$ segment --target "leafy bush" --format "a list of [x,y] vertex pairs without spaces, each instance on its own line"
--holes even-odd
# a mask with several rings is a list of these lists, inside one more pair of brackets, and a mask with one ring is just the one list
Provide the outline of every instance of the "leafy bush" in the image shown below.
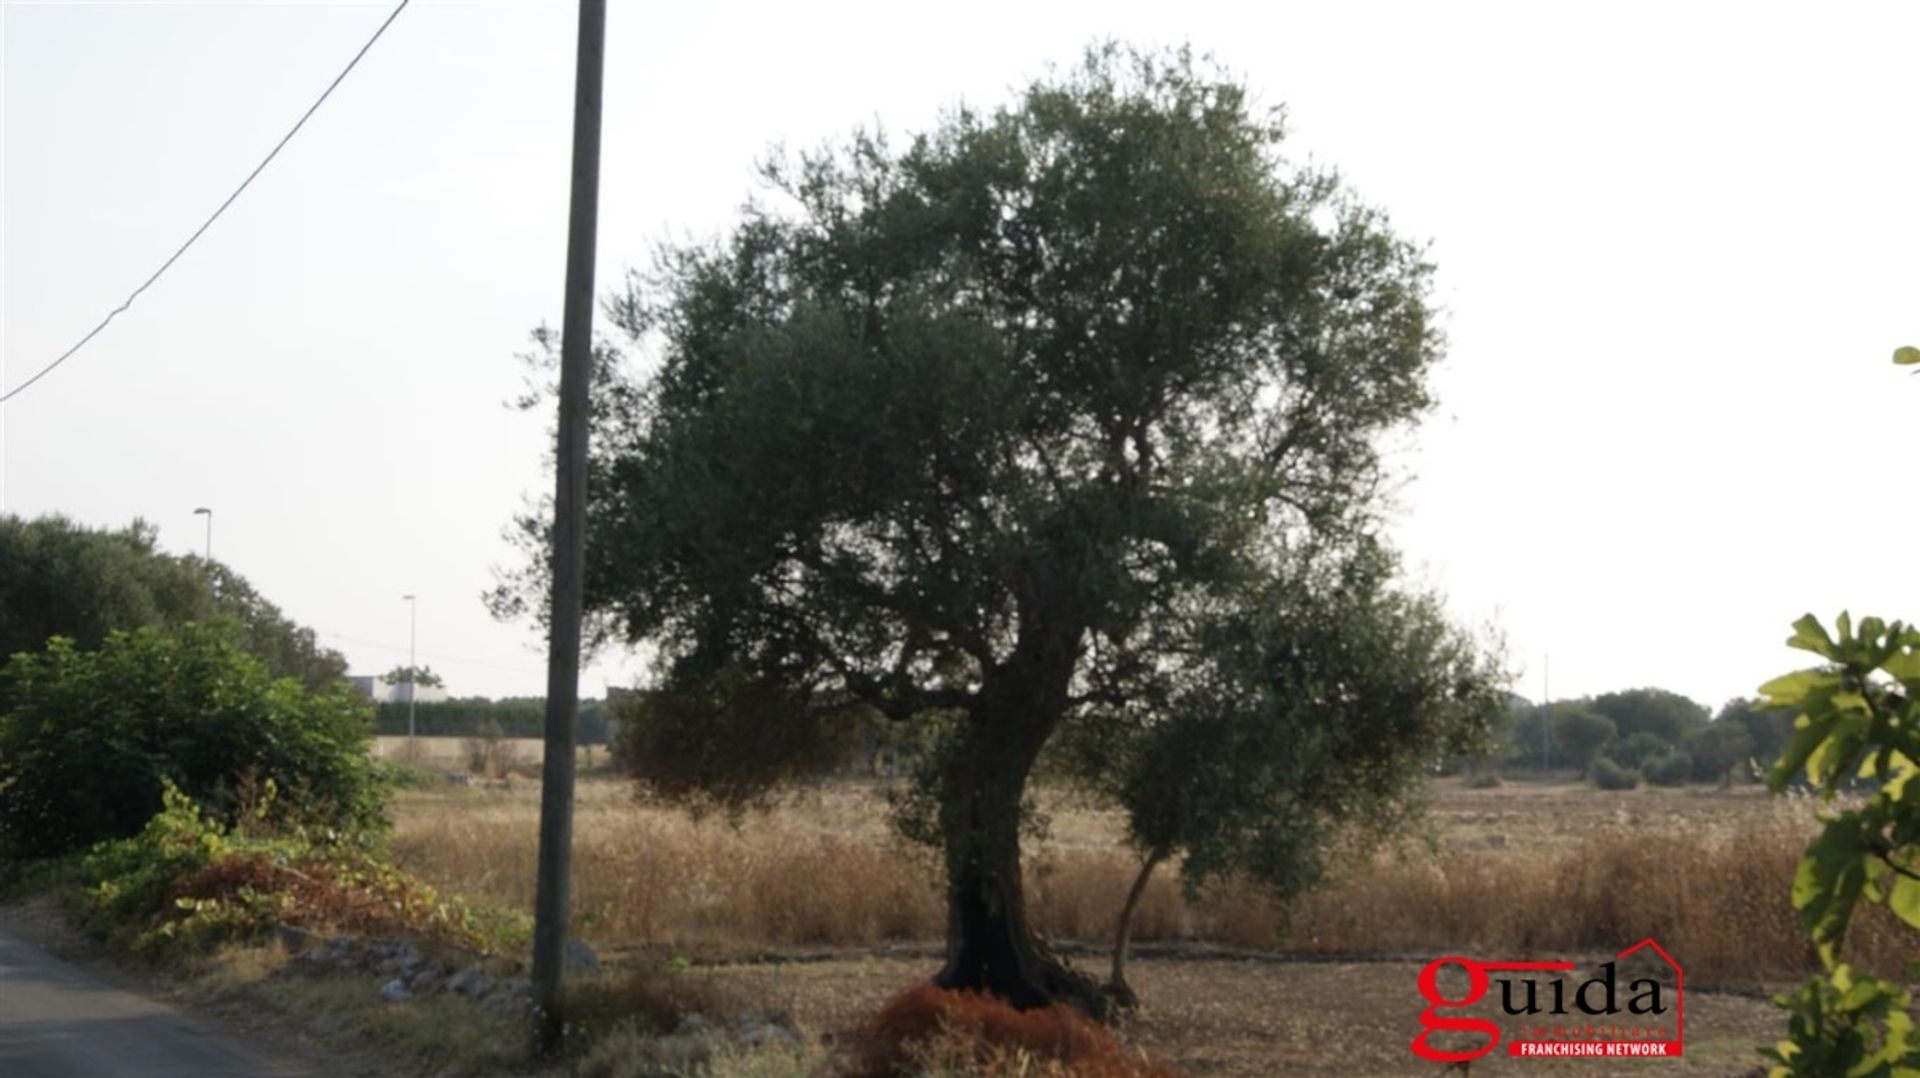
[[1646,779],[1652,785],[1666,787],[1676,787],[1684,785],[1692,774],[1694,763],[1690,755],[1683,752],[1674,752],[1648,761],[1642,770]]
[[[1830,1075],[1893,1076],[1920,1074],[1920,1032],[1915,1031],[1912,994],[1900,985],[1855,972],[1841,956],[1857,907],[1863,902],[1882,905],[1912,928],[1920,929],[1920,774],[1920,627],[1864,617],[1856,635],[1850,615],[1841,613],[1833,635],[1810,613],[1795,622],[1789,645],[1817,654],[1824,664],[1775,679],[1760,688],[1771,707],[1798,712],[1793,738],[1769,774],[1769,789],[1780,794],[1802,774],[1829,803],[1855,779],[1875,780],[1876,787],[1861,803],[1828,816],[1799,863],[1791,891],[1794,908],[1823,968],[1796,993],[1775,999],[1790,1012],[1789,1037],[1763,1053],[1773,1060],[1770,1078],[1811,1078]],[[1920,962],[1911,963],[1908,976],[1920,981]]]
[[1606,749],[1604,756],[1625,769],[1640,770],[1651,761],[1674,752],[1673,745],[1656,735],[1640,731],[1615,742]]
[[1706,728],[1696,731],[1685,739],[1683,747],[1694,762],[1694,778],[1705,781],[1731,780],[1733,773],[1752,758],[1756,743],[1752,734],[1737,720],[1722,717],[1715,720]]
[[[258,835],[214,821],[172,783],[163,783],[162,809],[133,837],[98,844],[68,871],[82,887],[82,917],[90,933],[132,953],[152,958],[201,951],[221,942],[259,938],[279,924],[367,935],[410,935],[480,948],[485,942],[463,907],[442,901],[433,890],[352,841],[316,841],[303,833]],[[260,826],[270,818],[277,791],[269,784],[262,800],[243,816],[247,825]]]
[[162,788],[169,780],[204,810],[231,823],[250,789],[273,783],[282,794],[275,807],[289,823],[348,829],[379,825],[384,785],[367,751],[369,731],[366,710],[343,685],[323,693],[309,692],[293,679],[272,680],[260,660],[243,650],[233,623],[195,624],[168,633],[151,628],[111,634],[97,651],[83,651],[56,637],[43,652],[16,654],[3,672],[10,710],[0,717],[0,850],[14,856],[52,856],[138,833],[162,806]]
[[1596,786],[1604,790],[1629,790],[1637,788],[1641,780],[1641,774],[1636,770],[1623,767],[1607,757],[1599,757],[1593,763],[1589,771],[1590,777]]
[[1707,724],[1710,714],[1706,708],[1681,694],[1658,688],[1643,688],[1602,694],[1589,701],[1589,707],[1613,720],[1621,737],[1628,738],[1644,732],[1667,746],[1678,744],[1688,733]]

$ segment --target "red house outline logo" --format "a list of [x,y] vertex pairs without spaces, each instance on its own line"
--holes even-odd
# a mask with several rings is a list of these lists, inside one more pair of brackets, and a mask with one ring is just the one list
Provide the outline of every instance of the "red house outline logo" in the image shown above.
[[[1600,1019],[1601,1025],[1535,1027],[1536,1039],[1518,1038],[1507,1042],[1507,1054],[1516,1057],[1545,1058],[1593,1057],[1614,1058],[1675,1058],[1684,1054],[1684,970],[1658,942],[1649,937],[1619,952],[1603,968],[1606,975],[1585,981],[1575,993],[1576,1007],[1590,1019]],[[1430,961],[1419,973],[1418,988],[1427,1005],[1419,1014],[1421,1029],[1409,1046],[1414,1055],[1435,1063],[1463,1063],[1493,1052],[1502,1043],[1503,1028],[1489,1019],[1440,1012],[1475,1005],[1487,996],[1494,979],[1490,974],[1525,974],[1519,981],[1530,982],[1532,974],[1574,972],[1574,962],[1484,962],[1459,956],[1449,956]],[[1672,1038],[1646,1036],[1651,1032],[1666,1033],[1666,1027],[1615,1025],[1618,1014],[1615,969],[1619,962],[1649,947],[1675,974]],[[1430,1043],[1433,1033],[1480,1034],[1488,1039],[1483,1047],[1460,1050],[1441,1049]],[[1441,970],[1453,964],[1467,972],[1468,984],[1464,995],[1455,999],[1443,994],[1437,979]],[[1659,983],[1649,977],[1630,982],[1630,987],[1646,985],[1652,1001],[1647,1012],[1634,1006],[1643,996],[1636,995],[1628,1008],[1628,1021],[1650,1013],[1663,1016],[1668,1009],[1659,1004]],[[1526,1013],[1511,1008],[1512,978],[1502,978],[1501,1003],[1509,1014],[1534,1013],[1538,984],[1528,983]],[[1605,985],[1606,1010],[1589,1007],[1585,993],[1590,987]],[[1564,983],[1556,981],[1554,1014],[1564,1014]],[[1549,1029],[1562,1036],[1538,1038]]]

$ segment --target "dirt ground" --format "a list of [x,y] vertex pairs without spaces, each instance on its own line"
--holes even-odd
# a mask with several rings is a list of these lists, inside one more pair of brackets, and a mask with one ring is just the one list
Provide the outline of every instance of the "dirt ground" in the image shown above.
[[[1154,1059],[1199,1078],[1264,1078],[1271,1075],[1327,1076],[1331,1078],[1443,1074],[1441,1067],[1414,1059],[1408,1045],[1420,1029],[1415,1017],[1423,1005],[1414,985],[1420,966],[1414,962],[1292,962],[1255,959],[1141,957],[1132,962],[1129,975],[1143,1001],[1143,1012],[1125,1028],[1126,1039]],[[1690,992],[1687,1001],[1687,1046],[1682,1060],[1516,1060],[1496,1053],[1472,1062],[1470,1075],[1578,1074],[1592,1077],[1645,1075],[1725,1076],[1749,1074],[1761,1063],[1754,1048],[1781,1035],[1779,1012],[1763,999],[1744,996]],[[853,1027],[894,991],[926,976],[936,963],[930,954],[716,967],[713,977],[790,1010],[802,1028],[826,1038]]]

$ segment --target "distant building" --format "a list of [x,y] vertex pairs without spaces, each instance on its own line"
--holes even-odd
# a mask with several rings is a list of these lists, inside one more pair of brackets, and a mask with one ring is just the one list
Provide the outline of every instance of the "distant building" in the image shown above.
[[430,703],[444,701],[451,698],[444,688],[424,685],[410,685],[406,682],[390,682],[383,676],[350,675],[346,678],[355,691],[364,698],[376,703],[407,702],[410,688],[415,690],[414,701],[420,703]]

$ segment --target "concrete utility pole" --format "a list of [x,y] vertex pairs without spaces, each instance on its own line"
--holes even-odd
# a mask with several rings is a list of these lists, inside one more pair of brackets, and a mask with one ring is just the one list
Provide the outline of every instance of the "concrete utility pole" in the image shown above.
[[205,515],[206,521],[205,560],[211,565],[211,536],[213,521],[213,509],[205,507],[201,507],[194,510],[194,515]]
[[415,737],[415,707],[417,671],[416,645],[417,635],[417,597],[412,594],[403,595],[403,600],[409,604],[410,612],[409,651],[409,660],[406,679],[408,705],[408,737],[410,741]]
[[588,419],[606,0],[581,0],[578,33],[569,232],[563,314],[554,525],[552,529],[550,639],[532,976],[536,1051],[551,1056],[561,1048],[564,1026],[561,996],[570,905],[570,854],[575,776],[575,744],[581,640]]

